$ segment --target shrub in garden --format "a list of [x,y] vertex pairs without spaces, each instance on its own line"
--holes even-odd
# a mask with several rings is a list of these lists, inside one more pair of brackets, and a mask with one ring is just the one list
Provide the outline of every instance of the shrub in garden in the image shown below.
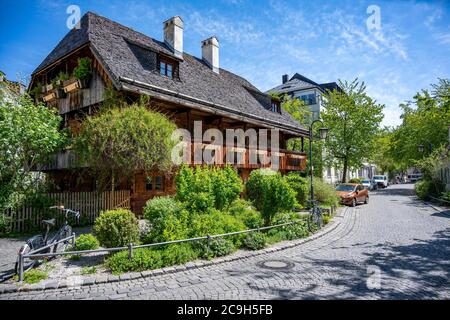
[[146,238],[146,242],[161,242],[184,239],[188,237],[188,214],[181,203],[170,197],[156,197],[149,200],[144,209],[144,216],[146,220],[148,220],[151,225],[151,230]]
[[93,229],[96,236],[102,246],[110,248],[111,247],[117,247],[124,246],[130,243],[137,243],[139,239],[139,230],[138,221],[134,214],[130,210],[124,209],[118,209],[102,212],[95,222]]
[[75,250],[79,251],[88,250],[94,250],[98,248],[99,246],[99,242],[95,236],[91,234],[82,234],[76,239],[75,246]]
[[[246,228],[242,221],[239,220],[235,217],[227,213],[216,210],[212,210],[209,214],[196,214],[192,217],[189,228],[190,228],[190,237],[195,237],[228,233],[245,230]],[[234,243],[238,244],[241,236],[234,236],[229,238],[232,239]]]
[[252,203],[246,200],[242,199],[237,199],[230,205],[227,211],[233,216],[244,223],[247,229],[255,229],[263,225],[263,220],[261,214],[253,207]]
[[194,169],[185,165],[180,168],[176,178],[177,200],[183,202],[191,212],[207,212],[209,209],[214,208],[221,210],[229,206],[232,202],[238,198],[243,187],[242,182],[237,173],[232,167],[228,166],[222,169],[218,168],[210,168],[206,166],[198,166]]
[[162,251],[153,249],[143,248],[133,250],[133,258],[129,260],[128,251],[121,251],[112,255],[112,256],[107,259],[106,265],[112,272],[114,274],[122,273],[132,271],[141,271],[155,269],[163,267]]
[[9,232],[10,230],[10,225],[8,217],[2,213],[0,213],[0,234],[5,234]]
[[414,187],[415,189],[415,191],[418,197],[423,200],[433,193],[433,184],[431,180],[424,179],[417,182],[416,182]]
[[199,257],[210,259],[209,258],[224,256],[230,254],[236,250],[236,247],[231,240],[222,238],[215,238],[210,240],[210,244],[208,249],[208,244],[206,240],[197,242],[194,246],[198,253],[199,253]]
[[295,213],[280,213],[275,216],[274,221],[274,225],[288,223],[293,221],[297,221],[297,223],[271,229],[268,232],[268,236],[272,238],[269,242],[273,242],[303,238],[309,235],[309,229],[308,231],[307,221],[298,217]]
[[296,195],[296,198],[297,202],[301,207],[305,207],[307,205],[307,201],[309,197],[309,193],[308,182],[307,178],[301,176],[296,172],[291,172],[285,177],[291,188],[295,191]]
[[349,180],[349,183],[359,183],[357,184],[361,183],[361,180],[363,179],[357,178],[353,178]]
[[266,245],[266,236],[262,233],[258,232],[254,232],[249,234],[244,238],[243,243],[246,248],[253,250],[258,250],[263,249]]
[[269,169],[259,169],[252,172],[247,183],[246,188],[247,194],[249,198],[261,213],[266,226],[270,225],[274,216],[278,212],[289,210],[292,210],[296,203],[295,192],[290,186],[286,179],[282,177],[280,173]]
[[133,250],[133,254],[132,259],[129,260],[128,251],[122,251],[115,254],[108,258],[105,265],[115,274],[132,271],[141,271],[155,269],[185,263],[194,260],[199,256],[190,244],[185,243],[183,244],[172,244],[162,248],[141,248]]
[[[335,189],[332,185],[325,182],[321,179],[316,177],[313,178],[314,188],[314,198],[319,201],[319,203],[329,206],[334,206],[338,204],[338,198],[337,198]],[[308,191],[310,187],[310,182],[308,180]]]

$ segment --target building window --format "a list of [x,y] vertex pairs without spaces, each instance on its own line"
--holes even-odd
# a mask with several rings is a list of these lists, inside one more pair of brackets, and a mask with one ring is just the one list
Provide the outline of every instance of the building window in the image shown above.
[[274,112],[280,113],[280,105],[278,101],[272,101],[271,104],[271,111]]
[[303,95],[298,98],[302,100],[303,100],[306,105],[312,105],[317,103],[316,96],[315,94],[310,94],[306,95]]
[[153,191],[153,176],[148,176],[146,180],[147,180],[146,183],[146,190],[149,191]]
[[164,189],[164,177],[162,176],[147,176],[146,187],[146,191],[152,192],[155,191],[163,191]]
[[155,179],[155,190],[158,191],[162,191],[163,189],[163,177],[161,176],[156,176]]
[[160,74],[161,76],[165,76],[171,79],[175,78],[174,77],[175,66],[175,62],[173,62],[166,60],[160,60]]

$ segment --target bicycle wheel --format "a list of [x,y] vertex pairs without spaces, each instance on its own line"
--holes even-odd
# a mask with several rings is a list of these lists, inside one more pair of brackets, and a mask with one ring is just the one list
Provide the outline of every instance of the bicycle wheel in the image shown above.
[[[66,241],[58,243],[53,246],[53,253],[66,251],[66,250],[70,244],[70,242],[71,241],[67,240]],[[62,239],[64,239],[72,235],[72,230],[71,226],[66,226],[65,228],[60,234],[54,241],[58,241]]]
[[[44,246],[45,245],[44,241],[43,236],[39,235],[29,239],[26,244],[25,244],[19,249],[19,253],[21,253],[25,255],[35,250]],[[25,258],[24,261],[23,270],[26,271],[30,270],[32,268],[42,260],[42,258]],[[19,271],[19,256],[15,264],[15,271],[17,275]],[[48,249],[42,251],[37,253],[44,253],[48,252]]]

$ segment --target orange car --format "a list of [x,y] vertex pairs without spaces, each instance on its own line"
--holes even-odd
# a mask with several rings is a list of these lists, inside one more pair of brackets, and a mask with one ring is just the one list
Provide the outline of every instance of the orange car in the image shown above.
[[341,184],[336,187],[336,194],[340,199],[340,203],[345,205],[349,205],[353,207],[362,202],[366,204],[369,202],[369,194],[368,190],[364,188],[364,186],[360,184],[350,183]]

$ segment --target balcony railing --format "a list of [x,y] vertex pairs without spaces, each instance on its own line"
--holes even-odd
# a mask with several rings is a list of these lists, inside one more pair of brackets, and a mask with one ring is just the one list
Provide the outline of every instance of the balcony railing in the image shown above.
[[[251,169],[266,168],[271,168],[282,170],[291,171],[306,170],[306,154],[301,152],[284,150],[284,149],[276,151],[269,150],[265,151],[252,150],[248,148],[244,148],[220,146],[215,146],[210,144],[198,143],[190,143],[190,159],[183,159],[191,165],[199,165],[207,163],[213,165],[221,167],[230,164],[237,168]],[[37,166],[37,171],[45,171],[80,168],[73,150],[66,150],[52,156],[48,163]],[[212,155],[215,161],[211,162],[205,161],[208,159],[203,159],[203,155],[206,148],[208,148],[205,153]],[[230,158],[233,153],[233,162]]]

